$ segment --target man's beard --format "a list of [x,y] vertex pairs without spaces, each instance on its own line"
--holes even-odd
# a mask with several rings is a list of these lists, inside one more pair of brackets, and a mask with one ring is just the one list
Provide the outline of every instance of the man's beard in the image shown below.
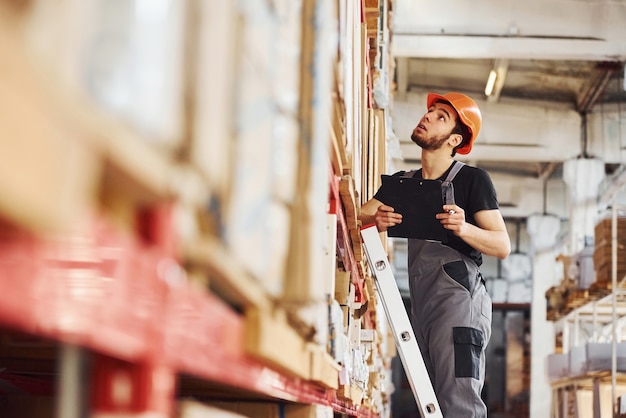
[[445,136],[441,136],[437,138],[428,138],[424,139],[418,135],[412,134],[411,137],[412,141],[423,149],[428,150],[436,150],[442,147],[445,142],[449,139],[450,135]]

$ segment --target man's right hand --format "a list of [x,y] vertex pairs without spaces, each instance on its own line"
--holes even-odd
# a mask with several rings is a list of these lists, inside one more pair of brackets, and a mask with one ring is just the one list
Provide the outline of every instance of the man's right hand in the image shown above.
[[402,214],[394,212],[394,208],[383,204],[381,204],[377,209],[375,216],[375,221],[378,231],[383,232],[387,230],[387,228],[394,226],[402,222]]

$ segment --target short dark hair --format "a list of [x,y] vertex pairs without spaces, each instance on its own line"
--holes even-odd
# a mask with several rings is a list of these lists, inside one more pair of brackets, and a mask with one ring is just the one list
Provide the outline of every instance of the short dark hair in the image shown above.
[[456,146],[453,150],[452,156],[456,155],[456,150],[464,146],[470,140],[471,136],[471,132],[469,128],[463,123],[459,117],[456,118],[456,124],[451,133],[451,134],[458,134],[462,136],[462,140],[460,144]]

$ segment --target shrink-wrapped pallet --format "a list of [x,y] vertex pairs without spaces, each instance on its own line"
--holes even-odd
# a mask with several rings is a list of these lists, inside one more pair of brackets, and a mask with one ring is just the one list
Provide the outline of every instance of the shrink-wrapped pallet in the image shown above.
[[[301,2],[281,2],[274,5],[267,2],[245,1],[238,3],[234,14],[238,24],[235,32],[236,44],[233,70],[235,74],[234,97],[231,108],[225,110],[230,123],[221,130],[225,137],[211,139],[228,152],[224,158],[231,157],[230,163],[220,163],[228,169],[228,187],[219,186],[223,192],[220,196],[219,210],[223,213],[220,231],[227,246],[239,263],[259,281],[268,295],[278,299],[284,294],[287,258],[292,247],[291,240],[299,163],[298,156],[298,143],[301,129],[298,117],[300,61]],[[207,126],[206,136],[211,136],[211,127]]]

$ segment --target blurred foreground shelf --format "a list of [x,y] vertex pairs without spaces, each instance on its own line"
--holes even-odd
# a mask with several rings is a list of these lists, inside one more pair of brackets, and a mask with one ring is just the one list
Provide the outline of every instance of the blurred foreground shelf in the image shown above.
[[[102,0],[70,0],[54,7],[44,0],[0,4],[0,287],[0,414],[25,418],[184,418],[228,416],[255,417],[261,401],[271,414],[296,418],[338,416],[384,418],[389,414],[391,358],[396,354],[362,252],[358,218],[360,204],[375,188],[379,172],[368,173],[368,167],[384,168],[384,109],[374,110],[372,72],[385,73],[387,45],[378,45],[386,33],[389,2],[317,0],[241,3],[187,0],[169,3],[160,13],[135,0],[113,6]],[[336,50],[329,50],[328,41],[337,37]]]

